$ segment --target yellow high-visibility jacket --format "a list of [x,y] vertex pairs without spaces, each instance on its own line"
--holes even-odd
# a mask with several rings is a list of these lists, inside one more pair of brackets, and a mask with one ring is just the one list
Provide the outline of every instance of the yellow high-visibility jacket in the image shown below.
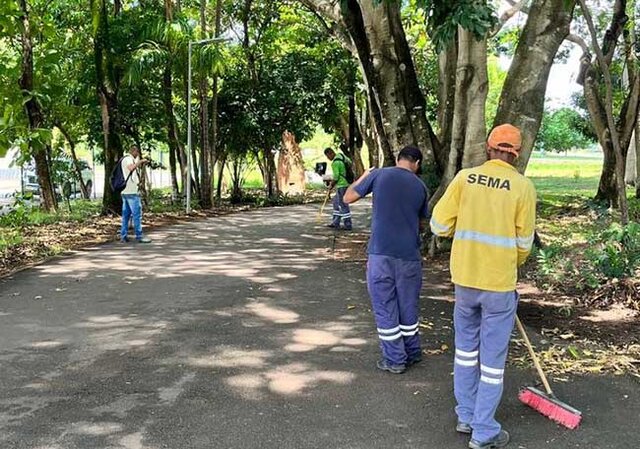
[[515,290],[517,279],[517,268],[524,263],[531,251],[534,239],[536,207],[536,192],[532,182],[521,174],[511,165],[500,160],[491,160],[478,167],[460,171],[434,209],[431,221],[431,229],[437,236],[454,237],[450,265],[453,283],[465,287],[500,292]]

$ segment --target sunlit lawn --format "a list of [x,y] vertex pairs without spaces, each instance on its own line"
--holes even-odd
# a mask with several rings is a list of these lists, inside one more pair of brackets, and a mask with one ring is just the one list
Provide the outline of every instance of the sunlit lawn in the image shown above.
[[566,155],[547,154],[543,156],[536,154],[532,157],[527,169],[526,175],[531,178],[536,186],[539,196],[557,199],[561,197],[592,197],[596,193],[603,162],[601,153],[570,153]]

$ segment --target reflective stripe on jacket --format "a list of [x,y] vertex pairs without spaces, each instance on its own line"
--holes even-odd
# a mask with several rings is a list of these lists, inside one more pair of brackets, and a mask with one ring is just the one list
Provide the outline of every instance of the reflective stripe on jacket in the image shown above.
[[431,228],[435,235],[454,238],[451,257],[451,271],[453,283],[461,286],[499,292],[514,290],[517,282],[517,267],[523,264],[531,251],[534,239],[536,206],[536,192],[532,182],[517,172],[513,166],[500,160],[491,160],[479,167],[463,170],[456,176],[434,210],[431,222]]

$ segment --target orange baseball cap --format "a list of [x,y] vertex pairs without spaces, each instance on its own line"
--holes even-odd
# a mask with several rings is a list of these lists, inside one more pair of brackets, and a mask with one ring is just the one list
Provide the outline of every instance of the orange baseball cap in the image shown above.
[[522,138],[520,130],[515,126],[508,124],[504,124],[496,127],[490,133],[487,143],[489,147],[493,149],[510,153],[518,157],[522,146]]

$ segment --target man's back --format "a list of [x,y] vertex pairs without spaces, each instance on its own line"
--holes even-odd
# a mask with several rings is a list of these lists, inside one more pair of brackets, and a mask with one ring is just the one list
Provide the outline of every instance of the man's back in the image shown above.
[[373,198],[372,236],[369,245],[369,254],[383,255],[405,260],[421,260],[420,249],[419,226],[421,218],[426,218],[428,213],[428,195],[426,187],[418,176],[406,169],[395,167],[374,170],[356,190],[362,196],[372,192]]
[[[455,231],[451,260],[452,282],[462,286],[493,291],[509,291],[515,288],[517,273],[517,266],[523,262],[530,251],[533,240],[535,217],[535,189],[531,181],[518,173],[516,169],[507,163],[499,160],[492,160],[478,167],[461,171],[456,177],[445,195],[436,208],[432,222],[434,230],[450,234]],[[455,229],[450,229],[452,222]]]

